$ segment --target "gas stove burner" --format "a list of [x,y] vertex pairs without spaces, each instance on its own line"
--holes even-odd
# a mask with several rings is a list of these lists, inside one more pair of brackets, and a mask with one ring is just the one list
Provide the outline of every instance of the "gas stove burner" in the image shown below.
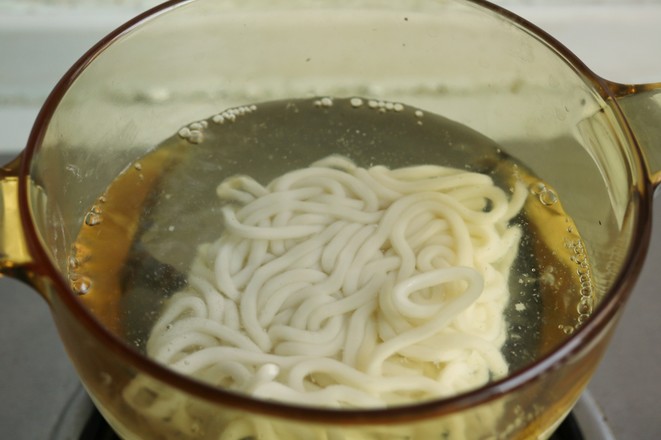
[[[119,436],[113,431],[92,403],[82,386],[75,393],[62,413],[58,424],[51,440],[122,440]],[[585,392],[573,410],[548,440],[615,440],[604,420],[603,415],[589,393]]]
[[98,411],[95,408],[92,413],[79,436],[76,440],[122,440],[110,427]]
[[588,440],[583,434],[577,421],[576,417],[573,412],[566,417],[558,428],[551,436],[548,440]]

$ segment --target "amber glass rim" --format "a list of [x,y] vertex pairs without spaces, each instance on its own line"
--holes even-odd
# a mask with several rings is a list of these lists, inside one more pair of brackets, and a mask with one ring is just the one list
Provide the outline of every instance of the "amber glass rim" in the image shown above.
[[621,271],[610,289],[589,319],[573,334],[553,351],[526,367],[498,381],[493,382],[475,390],[448,398],[431,400],[419,403],[382,409],[327,409],[260,400],[218,388],[179,374],[147,357],[115,336],[85,309],[43,248],[31,217],[28,194],[28,184],[32,158],[42,141],[51,119],[65,93],[77,78],[96,57],[115,41],[137,26],[192,0],[170,0],[135,17],[106,36],[81,57],[61,79],[48,97],[37,117],[22,158],[19,177],[19,209],[26,240],[34,260],[34,271],[49,280],[58,294],[58,298],[96,339],[138,372],[149,376],[198,398],[230,408],[283,418],[335,424],[387,425],[452,414],[490,401],[536,381],[543,375],[566,363],[617,318],[641,270],[650,240],[652,191],[648,184],[650,180],[639,149],[606,81],[595,74],[577,57],[554,38],[530,22],[500,7],[482,0],[458,0],[492,12],[513,23],[550,47],[605,99],[613,100],[616,115],[629,132],[629,143],[635,151],[633,171],[642,178],[631,189],[632,203],[636,205],[635,232]]

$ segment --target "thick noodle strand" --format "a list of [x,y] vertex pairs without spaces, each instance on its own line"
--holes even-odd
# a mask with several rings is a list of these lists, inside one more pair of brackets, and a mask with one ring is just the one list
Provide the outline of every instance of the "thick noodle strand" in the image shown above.
[[304,169],[290,171],[265,186],[247,176],[230,177],[220,184],[216,192],[225,203],[222,212],[224,230],[216,242],[202,245],[192,266],[187,287],[168,301],[152,331],[147,347],[149,355],[180,372],[223,387],[262,398],[327,407],[379,407],[451,395],[486,384],[489,379],[507,374],[507,365],[500,350],[506,338],[504,311],[509,297],[507,280],[521,232],[509,223],[522,207],[526,194],[520,184],[508,195],[486,175],[431,164],[391,170],[383,166],[362,169],[346,158],[332,155]]

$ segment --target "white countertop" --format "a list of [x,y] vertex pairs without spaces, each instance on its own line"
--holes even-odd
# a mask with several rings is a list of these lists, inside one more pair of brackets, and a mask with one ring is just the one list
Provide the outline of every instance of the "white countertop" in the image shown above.
[[[87,5],[73,14],[51,11],[46,15],[39,7],[34,14],[8,6],[7,0],[0,0],[0,140],[0,154],[6,157],[22,149],[39,107],[57,80],[80,55],[102,36],[143,8],[156,2],[152,0],[135,0],[131,7],[109,7],[104,14],[95,13],[90,0],[79,0]],[[661,438],[658,401],[661,397],[660,362],[661,356],[661,299],[659,295],[661,282],[661,201],[658,197],[655,205],[656,215],[650,255],[609,350],[589,388],[604,413],[608,423],[618,440],[640,440]],[[625,83],[661,82],[661,1],[629,2],[614,0],[585,4],[511,0],[498,2],[544,29],[571,49],[593,70],[607,79]],[[0,312],[0,347],[4,348],[0,361],[0,395],[8,395],[7,388],[19,385],[26,388],[26,398],[15,401],[0,400],[0,433],[9,434],[15,440],[45,438],[55,422],[39,398],[40,392],[57,393],[64,403],[77,386],[75,375],[65,356],[43,300],[12,280],[0,280],[0,293],[4,302]],[[16,347],[10,335],[25,332],[35,341],[31,347]],[[22,374],[27,365],[38,373],[31,378]]]

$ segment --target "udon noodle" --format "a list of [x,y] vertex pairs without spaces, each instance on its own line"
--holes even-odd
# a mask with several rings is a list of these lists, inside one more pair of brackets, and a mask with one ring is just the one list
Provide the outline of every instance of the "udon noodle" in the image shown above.
[[219,240],[200,246],[189,273],[187,287],[169,298],[147,342],[148,355],[183,374],[190,375],[214,385],[261,398],[325,407],[379,407],[453,395],[507,374],[508,366],[500,350],[507,336],[504,309],[508,301],[508,275],[518,247],[520,229],[509,223],[522,207],[527,191],[517,186],[508,193],[497,186],[488,175],[429,164],[391,170],[381,165],[363,169],[344,157],[330,156],[307,167],[286,173],[264,186],[248,176],[234,176],[220,183],[216,193],[225,202],[218,222]]

